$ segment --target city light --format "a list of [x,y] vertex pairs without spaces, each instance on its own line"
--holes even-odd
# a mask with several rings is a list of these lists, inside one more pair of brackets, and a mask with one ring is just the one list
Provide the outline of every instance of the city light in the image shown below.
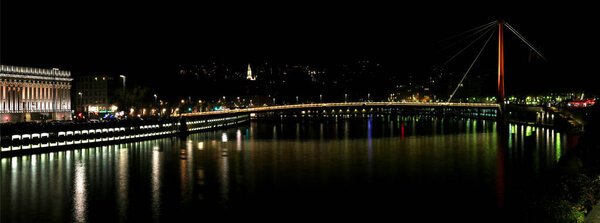
[[88,109],[89,112],[98,112],[99,110],[98,106],[89,106]]

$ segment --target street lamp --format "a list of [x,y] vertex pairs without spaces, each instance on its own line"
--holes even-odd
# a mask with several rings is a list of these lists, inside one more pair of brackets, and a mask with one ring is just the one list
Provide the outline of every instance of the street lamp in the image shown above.
[[368,97],[367,101],[371,100],[370,99],[370,93],[368,93]]
[[322,94],[318,95],[320,96],[320,103],[322,103]]
[[119,75],[121,76],[119,77],[123,79],[122,84],[123,90],[125,88],[126,84],[126,76],[124,75]]
[[126,76],[124,75],[119,75],[120,78],[122,78],[122,95],[121,95],[123,102],[123,107],[128,106],[127,104],[126,106],[126,104],[128,100],[124,99],[125,98],[125,94],[126,80]]
[[273,105],[277,104],[276,103],[276,99],[274,97],[273,99]]
[[298,101],[299,99],[297,95],[296,98],[296,104],[300,103]]
[[157,94],[155,94],[153,95],[155,99],[155,104],[157,101]]
[[345,102],[347,102],[347,92],[345,95]]
[[82,97],[83,92],[82,94],[82,92],[78,92],[79,98],[79,100],[80,98],[79,103],[81,107],[81,112],[83,112],[84,108]]

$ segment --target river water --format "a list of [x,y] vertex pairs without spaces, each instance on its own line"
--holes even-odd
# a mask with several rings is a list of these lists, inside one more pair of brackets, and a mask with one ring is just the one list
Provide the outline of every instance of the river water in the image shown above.
[[258,121],[228,129],[192,134],[186,137],[172,137],[138,142],[65,151],[1,158],[1,222],[117,222],[129,221],[144,222],[193,220],[208,221],[216,218],[270,221],[309,220],[354,220],[358,218],[429,221],[448,220],[477,221],[501,221],[522,194],[522,187],[553,166],[567,149],[568,137],[557,130],[516,125],[500,128],[494,121],[454,118],[440,118],[386,115],[374,115],[351,119],[333,118],[313,120],[305,119],[272,122]]

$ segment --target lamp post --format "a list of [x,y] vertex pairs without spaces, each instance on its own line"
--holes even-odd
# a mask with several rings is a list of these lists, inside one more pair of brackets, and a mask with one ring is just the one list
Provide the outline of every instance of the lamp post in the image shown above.
[[370,101],[370,93],[368,93],[368,96],[367,101]]
[[296,104],[300,103],[299,102],[299,98],[300,97],[296,96]]
[[347,102],[347,93],[345,93],[345,102]]
[[[155,102],[154,106],[157,107],[158,103],[157,105],[157,94],[152,95],[154,96]],[[155,114],[154,111],[155,110],[153,107],[152,112],[153,110],[152,114],[154,115]]]
[[124,91],[126,84],[126,76],[124,75],[120,75],[120,78],[124,79],[122,81],[122,87]]
[[125,95],[126,80],[126,76],[125,75],[121,75],[118,77],[122,78],[122,94],[121,96],[123,100],[124,98],[123,103],[123,105],[122,105],[125,109],[125,106],[129,106],[126,104],[128,100],[124,99],[126,98]]
[[319,95],[320,99],[320,103],[322,103],[322,94]]
[[83,104],[82,95],[83,93],[82,92],[78,92],[79,98],[79,103],[81,107],[81,112],[83,112],[83,108],[84,108]]

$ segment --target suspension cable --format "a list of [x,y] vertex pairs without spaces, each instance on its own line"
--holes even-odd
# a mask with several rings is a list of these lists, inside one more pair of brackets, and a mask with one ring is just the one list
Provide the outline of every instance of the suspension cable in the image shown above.
[[489,32],[495,29],[491,26],[487,28],[487,30],[474,40],[462,49],[459,51],[453,56],[446,61],[441,65],[442,67],[446,65],[460,54],[463,52],[472,45],[484,36]]
[[442,40],[438,41],[438,43],[441,43],[452,39],[463,35],[473,31],[475,30],[479,30],[484,29],[492,25],[497,24],[497,21],[493,21],[476,27],[463,32],[449,37]]
[[490,34],[490,35],[477,55],[474,60],[469,67],[465,73],[455,89],[448,99],[447,103],[450,103],[451,100],[461,85],[472,68],[475,63],[476,62],[483,51],[492,37],[494,35],[495,31]]
[[506,27],[529,47],[541,57],[545,60],[547,61],[547,59],[528,41],[520,34],[517,30],[507,23],[504,23]]
[[441,51],[447,50],[448,49],[468,39],[469,39],[478,34],[497,24],[497,21],[493,21],[491,22],[483,25],[472,29],[462,33],[446,39],[442,41],[438,42],[439,43],[452,39],[456,37],[457,38],[460,36],[464,35],[474,30],[476,30],[475,31],[457,40],[442,48]]

